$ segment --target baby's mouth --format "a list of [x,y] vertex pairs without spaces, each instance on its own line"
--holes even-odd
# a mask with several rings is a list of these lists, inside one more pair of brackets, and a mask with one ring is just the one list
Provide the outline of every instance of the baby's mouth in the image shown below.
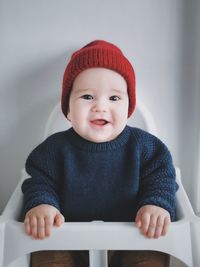
[[95,119],[97,120],[92,120],[91,123],[96,125],[103,126],[109,123],[107,120],[101,119]]

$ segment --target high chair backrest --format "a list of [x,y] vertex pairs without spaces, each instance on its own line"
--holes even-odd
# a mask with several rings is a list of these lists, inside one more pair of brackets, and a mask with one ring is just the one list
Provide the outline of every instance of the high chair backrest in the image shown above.
[[[133,114],[132,115],[128,120],[128,125],[140,128],[147,131],[153,135],[157,135],[157,131],[155,123],[151,114],[144,104],[139,100],[137,100],[136,108]],[[71,127],[71,126],[70,122],[66,119],[61,110],[61,104],[60,102],[56,104],[56,105],[50,114],[46,124],[43,138],[45,139],[52,134],[56,132],[63,131]]]

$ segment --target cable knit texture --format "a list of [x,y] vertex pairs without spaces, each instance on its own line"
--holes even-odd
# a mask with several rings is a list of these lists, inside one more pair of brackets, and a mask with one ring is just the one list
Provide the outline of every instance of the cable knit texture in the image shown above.
[[156,137],[140,129],[126,126],[122,133],[113,141],[102,143],[94,143],[86,140],[81,137],[71,128],[66,131],[54,134],[48,138],[31,152],[26,162],[26,170],[31,177],[23,182],[22,189],[24,196],[24,214],[30,209],[40,204],[49,204],[54,206],[60,210],[65,217],[66,221],[89,221],[93,220],[116,221],[134,221],[138,209],[144,205],[150,204],[159,206],[169,211],[172,220],[175,220],[175,194],[178,187],[175,181],[175,171],[170,153],[166,146]]

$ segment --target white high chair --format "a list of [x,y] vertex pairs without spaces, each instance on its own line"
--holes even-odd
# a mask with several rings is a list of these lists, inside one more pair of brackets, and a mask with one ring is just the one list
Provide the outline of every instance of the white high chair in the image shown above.
[[[191,237],[192,243],[193,261],[193,265],[196,267],[196,266],[200,266],[200,217],[196,216],[194,217],[193,218],[191,224]],[[199,213],[198,215],[200,215]]]
[[[25,234],[23,223],[19,221],[23,197],[21,190],[21,185],[24,179],[29,177],[23,169],[21,179],[10,199],[0,218],[0,266],[5,267],[25,267],[29,266],[30,253],[35,251],[44,250],[89,250],[90,262],[90,267],[107,267],[107,250],[153,250],[165,252],[171,255],[171,266],[193,266],[192,251],[191,226],[191,221],[195,218],[194,213],[184,189],[181,183],[180,171],[176,168],[176,178],[179,185],[179,189],[177,193],[177,221],[171,223],[169,233],[164,237],[157,239],[149,239],[140,234],[134,223],[126,222],[106,222],[98,221],[79,223],[65,223],[59,228],[54,228],[50,237],[44,240],[35,240]],[[129,120],[129,125],[136,126],[146,130],[155,135],[157,135],[155,124],[151,115],[144,105],[139,101],[137,101],[137,106],[133,116]],[[63,130],[69,127],[68,122],[62,114],[60,107],[60,103],[58,103],[53,110],[47,122],[45,130],[44,138],[57,131]],[[174,257],[180,260],[178,264]],[[195,226],[193,226],[193,233],[195,233]],[[200,264],[196,263],[196,267]]]

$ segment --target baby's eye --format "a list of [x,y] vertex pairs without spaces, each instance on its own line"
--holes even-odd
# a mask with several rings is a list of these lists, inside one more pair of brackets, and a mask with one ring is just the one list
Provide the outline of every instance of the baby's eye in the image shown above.
[[115,96],[111,96],[110,99],[110,100],[115,101],[121,100],[120,99],[120,97],[113,95]]
[[93,99],[93,96],[88,94],[86,94],[82,96],[80,97],[87,100],[89,100]]

